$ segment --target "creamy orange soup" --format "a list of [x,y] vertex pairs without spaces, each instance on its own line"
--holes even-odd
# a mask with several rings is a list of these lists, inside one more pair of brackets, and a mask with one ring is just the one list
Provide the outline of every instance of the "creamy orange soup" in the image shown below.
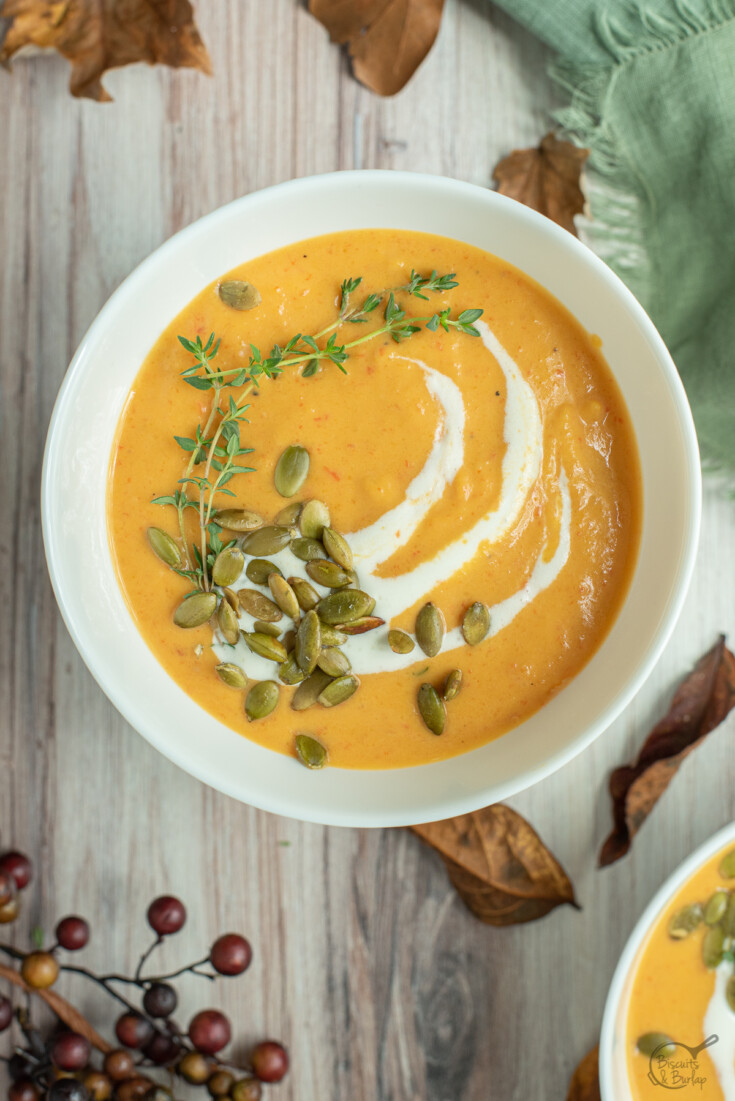
[[[331,765],[350,768],[396,768],[426,763],[472,750],[505,733],[538,710],[581,670],[609,631],[628,587],[637,552],[642,493],[636,445],[625,405],[596,340],[542,287],[498,258],[458,241],[412,232],[385,230],[341,233],[308,240],[249,262],[222,278],[247,280],[262,296],[257,307],[242,312],[223,303],[216,283],[203,290],[164,331],[139,371],[121,419],[109,469],[109,537],[122,589],[138,628],[155,656],[180,686],[207,711],[237,732],[281,753],[293,754],[295,732],[308,731],[326,747]],[[430,317],[436,310],[482,308],[477,334],[422,330],[399,344],[384,334],[353,349],[343,374],[330,362],[307,379],[294,367],[255,391],[240,440],[254,451],[243,460],[256,470],[233,478],[218,507],[255,510],[268,525],[287,503],[274,486],[275,465],[285,448],[297,444],[309,451],[309,471],[295,501],[321,500],[355,552],[355,586],[373,595],[383,626],[348,638],[341,648],[359,679],[359,690],[338,706],[292,711],[293,687],[282,685],[274,712],[250,723],[244,712],[245,692],[222,684],[214,668],[225,660],[241,666],[251,683],[265,676],[278,682],[278,667],[252,655],[244,642],[227,655],[210,624],[183,630],[171,618],[192,584],[164,567],[151,552],[145,531],[155,525],[179,540],[175,510],[151,502],[174,492],[188,460],[173,436],[191,437],[207,416],[210,395],[187,386],[181,375],[193,362],[176,337],[219,337],[218,369],[247,367],[251,344],[266,351],[298,334],[316,333],[335,322],[342,279],[362,276],[355,298],[408,283],[411,272],[455,273],[456,287],[422,300],[401,292],[395,297],[408,314]],[[429,601],[441,611],[447,627],[438,655],[394,653],[388,643],[388,627],[414,634],[417,613]],[[417,703],[420,684],[430,684],[441,694],[448,674],[462,670],[461,691],[445,705],[444,733],[437,737],[422,720]],[[467,645],[458,629],[468,608],[479,601],[489,610],[490,628],[483,642]],[[385,299],[364,325],[346,324],[337,330],[338,345],[367,335],[382,322]],[[305,563],[289,553],[277,559],[284,576],[304,576]],[[278,625],[289,647],[294,623],[285,616]],[[242,630],[252,633],[253,619],[242,614]],[[244,578],[231,588],[257,588]]]
[[[679,1097],[720,1101],[735,1096],[735,990],[727,986],[733,975],[732,938],[735,934],[735,853],[730,846],[713,857],[684,884],[661,914],[639,951],[629,996],[626,1030],[626,1046],[631,1092],[636,1101],[660,1101],[664,1088],[680,1090]],[[704,1046],[712,1035],[718,1038]],[[729,856],[729,867],[722,862]]]

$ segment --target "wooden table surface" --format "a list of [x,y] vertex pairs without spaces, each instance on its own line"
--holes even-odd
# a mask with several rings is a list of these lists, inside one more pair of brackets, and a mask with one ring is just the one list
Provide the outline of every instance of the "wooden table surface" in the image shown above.
[[[691,849],[734,816],[734,716],[687,760],[629,857],[607,871],[596,870],[595,857],[610,824],[606,782],[610,768],[632,755],[678,680],[721,630],[735,630],[735,523],[732,500],[708,487],[697,572],[680,624],[646,687],[615,725],[573,763],[511,802],[534,823],[572,876],[583,910],[561,909],[534,925],[498,931],[476,922],[454,894],[438,859],[408,832],[328,829],[278,818],[249,808],[206,788],[163,759],[120,718],[83,665],[58,615],[45,568],[38,501],[44,436],[59,384],[76,345],[108,296],[133,267],[176,230],[236,196],[290,178],[334,169],[378,167],[427,171],[487,184],[501,154],[539,139],[554,101],[543,47],[484,0],[449,0],[437,47],[407,89],[393,100],[379,99],[353,82],[344,59],[297,0],[199,0],[199,24],[212,56],[215,77],[138,67],[109,75],[110,106],[70,99],[67,64],[54,56],[18,61],[12,75],[0,74],[0,352],[2,415],[0,504],[2,721],[0,728],[0,841],[32,853],[40,870],[36,889],[16,936],[69,910],[88,914],[95,928],[87,959],[107,969],[132,965],[145,940],[144,910],[154,893],[178,893],[189,905],[190,924],[165,950],[171,963],[193,956],[218,931],[237,928],[251,937],[257,957],[247,976],[213,990],[186,985],[187,996],[229,1010],[243,1038],[281,1037],[290,1047],[294,1069],[286,1083],[268,1093],[279,1101],[538,1101],[563,1097],[572,1068],[597,1038],[606,991],[620,948],[653,890]],[[100,1007],[96,996],[64,979],[62,987],[92,1013]]]

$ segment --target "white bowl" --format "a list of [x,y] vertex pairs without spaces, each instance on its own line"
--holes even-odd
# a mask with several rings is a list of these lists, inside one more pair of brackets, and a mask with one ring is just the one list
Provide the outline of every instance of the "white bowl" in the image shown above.
[[[241,800],[276,813],[327,824],[358,826],[396,826],[446,818],[499,801],[545,777],[581,751],[615,719],[649,674],[673,628],[690,579],[698,537],[701,488],[697,441],[684,390],[666,347],[640,305],[611,271],[570,233],[518,203],[480,187],[444,178],[384,170],[338,173],[288,182],[237,200],[178,233],[140,265],[110,298],[83,340],[69,368],[54,409],[45,454],[42,491],[43,530],[50,575],[65,623],[92,674],[123,716],[161,752],[201,780]],[[492,744],[440,763],[394,771],[305,770],[294,761],[254,744],[210,717],[179,688],[153,657],[135,627],[118,586],[107,541],[105,498],[111,445],[121,409],[141,363],[165,326],[206,284],[243,261],[298,240],[337,230],[385,227],[431,232],[471,243],[510,261],[542,284],[603,342],[603,350],[625,397],[639,443],[643,476],[644,516],[639,559],[629,595],[605,643],[575,679],[537,714]]]
[[626,1045],[626,1020],[638,953],[649,932],[673,897],[693,874],[697,872],[718,851],[735,842],[735,822],[731,822],[686,858],[664,883],[649,904],[636,924],[627,942],[614,973],[604,1010],[599,1051],[599,1073],[602,1101],[634,1101],[627,1070]]

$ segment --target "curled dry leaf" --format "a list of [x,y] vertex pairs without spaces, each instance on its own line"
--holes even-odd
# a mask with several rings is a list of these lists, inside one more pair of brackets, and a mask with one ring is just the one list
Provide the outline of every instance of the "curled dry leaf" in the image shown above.
[[564,870],[526,820],[510,808],[497,804],[475,813],[443,821],[412,827],[413,831],[440,854],[446,866],[452,883],[470,910],[485,923],[499,927],[537,920],[562,903],[577,906],[572,885]]
[[102,86],[101,78],[107,70],[136,62],[161,63],[174,67],[190,67],[211,74],[209,56],[196,28],[190,0],[5,0],[0,15],[12,20],[0,52],[0,62],[6,62],[24,47],[33,46],[43,49],[55,49],[72,63],[70,88],[73,95],[107,102],[111,98]]
[[599,1082],[599,1050],[596,1045],[582,1060],[576,1069],[571,1080],[567,1096],[567,1101],[600,1101],[601,1096]]
[[112,1045],[102,1038],[90,1023],[68,1002],[54,991],[47,989],[33,989],[27,985],[19,973],[12,968],[0,963],[0,978],[9,982],[25,992],[40,997],[52,1010],[56,1015],[68,1028],[85,1036],[92,1046],[104,1054],[112,1050]]
[[727,648],[723,634],[712,649],[704,655],[678,688],[666,715],[653,729],[646,740],[634,765],[619,767],[611,773],[609,786],[612,802],[614,828],[602,847],[599,860],[601,867],[613,863],[627,853],[634,837],[667,787],[683,760],[714,729],[723,721],[735,704],[735,657]]
[[584,209],[584,197],[580,184],[580,175],[590,151],[558,138],[551,132],[542,139],[538,147],[514,151],[496,165],[493,176],[498,185],[498,192],[515,199],[541,213],[576,235],[573,217]]
[[403,88],[431,49],[439,30],[444,0],[309,0],[309,10],[328,30],[333,41],[348,46],[356,78],[372,90],[384,96],[393,95]]

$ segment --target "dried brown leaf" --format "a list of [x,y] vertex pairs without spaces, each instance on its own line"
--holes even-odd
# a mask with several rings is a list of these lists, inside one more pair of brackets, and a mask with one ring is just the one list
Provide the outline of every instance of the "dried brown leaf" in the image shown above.
[[703,741],[705,737],[723,721],[735,704],[735,657],[727,648],[723,634],[712,649],[704,655],[678,688],[666,715],[652,730],[645,742],[634,765],[617,768],[611,775],[609,785],[612,802],[614,828],[602,847],[599,860],[601,867],[613,863],[627,853],[634,837],[667,787],[685,757]]
[[189,0],[5,0],[0,15],[12,20],[0,53],[0,62],[6,62],[24,47],[33,46],[43,49],[55,49],[72,63],[70,88],[73,95],[107,102],[111,98],[102,86],[101,78],[108,70],[136,62],[161,63],[174,67],[190,67],[211,74],[210,59],[193,20],[193,12]]
[[574,215],[583,212],[584,196],[580,186],[581,171],[590,151],[558,138],[551,132],[542,139],[538,147],[514,151],[496,165],[493,175],[500,193],[515,199],[548,217],[575,235]]
[[105,1054],[112,1050],[112,1045],[102,1038],[90,1023],[68,1002],[53,990],[34,989],[27,985],[20,974],[15,969],[0,963],[0,977],[21,989],[26,993],[35,995],[42,999],[68,1028],[85,1036],[93,1047]]
[[567,1096],[567,1101],[600,1101],[601,1096],[599,1082],[599,1049],[596,1045],[582,1060],[576,1069],[571,1080]]
[[452,883],[470,910],[486,924],[502,926],[537,920],[562,903],[576,905],[573,888],[564,870],[526,820],[507,806],[496,804],[478,812],[443,821],[412,827],[413,831],[440,854],[446,866]]
[[348,46],[356,78],[379,95],[391,96],[403,88],[431,49],[440,28],[444,0],[309,0],[309,10],[328,30],[333,41]]

